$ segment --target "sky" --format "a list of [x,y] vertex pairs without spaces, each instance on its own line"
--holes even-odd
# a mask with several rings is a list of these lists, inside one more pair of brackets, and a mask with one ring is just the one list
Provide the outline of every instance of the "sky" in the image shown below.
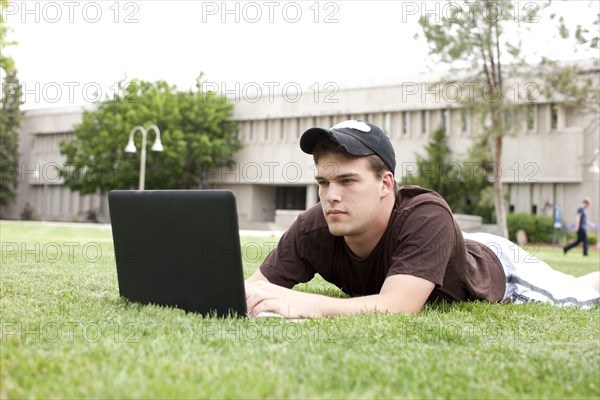
[[[418,18],[425,14],[438,19],[445,18],[451,7],[446,2],[424,1],[189,1],[115,1],[11,1],[3,19],[11,31],[8,38],[19,43],[1,50],[14,57],[24,92],[22,109],[92,104],[120,90],[116,83],[136,78],[150,81],[165,80],[183,90],[194,87],[197,76],[203,71],[206,87],[232,92],[239,92],[258,85],[269,90],[262,92],[281,95],[286,87],[300,87],[307,90],[361,86],[387,80],[402,81],[428,71],[439,72],[444,66],[434,64],[428,55],[428,46],[423,38],[413,38],[419,31]],[[549,13],[540,11],[539,2],[515,1],[523,12],[534,13],[536,22],[526,27],[532,31],[526,36],[525,51],[530,54],[543,53],[558,59],[575,59],[587,55],[573,53],[573,45],[556,40],[556,24],[548,18]],[[566,17],[567,22],[589,22],[600,9],[600,2],[581,1],[557,2],[551,10]],[[460,7],[463,18],[468,18],[470,12],[485,12],[475,0],[468,4],[463,1],[452,2],[452,7]]]

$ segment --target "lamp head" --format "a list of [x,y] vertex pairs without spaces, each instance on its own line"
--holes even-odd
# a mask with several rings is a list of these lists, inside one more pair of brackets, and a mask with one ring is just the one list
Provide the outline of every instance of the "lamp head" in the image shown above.
[[164,150],[163,146],[159,137],[157,136],[151,148],[151,150],[157,152],[161,152]]
[[133,141],[133,137],[132,139],[131,136],[125,149],[126,154],[127,153],[136,153],[136,149],[135,145]]

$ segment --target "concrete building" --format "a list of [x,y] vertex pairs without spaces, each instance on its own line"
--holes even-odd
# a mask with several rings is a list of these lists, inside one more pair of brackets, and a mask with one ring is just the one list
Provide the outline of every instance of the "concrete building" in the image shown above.
[[[208,187],[232,189],[237,196],[240,226],[244,228],[262,228],[285,227],[302,210],[318,201],[312,158],[299,150],[298,140],[303,130],[315,126],[329,127],[344,119],[365,119],[382,126],[389,135],[396,150],[397,161],[396,180],[416,172],[416,153],[424,154],[424,148],[435,128],[445,126],[449,144],[455,157],[464,158],[474,135],[481,127],[478,118],[461,107],[450,87],[440,86],[432,89],[430,84],[417,80],[409,83],[392,83],[340,90],[333,84],[321,86],[321,91],[303,91],[297,86],[278,95],[256,94],[249,98],[242,92],[228,95],[235,104],[234,117],[240,124],[239,137],[245,147],[235,155],[236,163],[232,168],[208,171]],[[514,121],[516,134],[505,137],[502,166],[490,166],[496,179],[501,179],[505,185],[510,211],[551,215],[554,203],[561,205],[566,223],[574,221],[576,209],[585,195],[593,198],[588,217],[593,221],[599,221],[599,175],[591,170],[590,166],[597,165],[600,142],[599,114],[565,107],[561,103],[539,102],[523,106],[525,117]],[[22,124],[19,149],[21,157],[19,162],[20,182],[16,203],[0,210],[3,218],[18,219],[27,202],[33,207],[35,217],[45,220],[85,221],[89,216],[108,222],[107,194],[99,193],[83,196],[69,190],[58,176],[54,167],[65,163],[59,151],[59,142],[70,138],[75,124],[81,121],[83,107],[28,110]],[[441,168],[439,173],[458,174],[483,173],[468,165],[455,164]],[[124,131],[123,140],[124,146],[128,135]]]

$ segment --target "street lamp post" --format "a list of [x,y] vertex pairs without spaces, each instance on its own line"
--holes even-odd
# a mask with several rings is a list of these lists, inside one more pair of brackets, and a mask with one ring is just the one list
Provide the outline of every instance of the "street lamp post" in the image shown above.
[[139,186],[139,190],[144,190],[145,182],[145,175],[146,153],[146,145],[147,131],[154,130],[156,135],[155,140],[151,148],[152,151],[161,152],[163,151],[163,148],[160,137],[160,132],[159,128],[155,125],[149,125],[146,130],[143,126],[136,126],[130,131],[129,140],[124,152],[131,153],[136,153],[136,149],[135,145],[133,141],[134,134],[138,131],[142,132],[142,137],[141,158],[140,165]]

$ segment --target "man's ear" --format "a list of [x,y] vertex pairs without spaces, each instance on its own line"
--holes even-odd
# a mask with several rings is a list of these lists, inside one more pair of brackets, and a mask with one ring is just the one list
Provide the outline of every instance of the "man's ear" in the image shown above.
[[382,198],[394,193],[394,189],[395,183],[393,174],[389,171],[385,171],[383,174],[382,179],[382,187],[381,196]]

